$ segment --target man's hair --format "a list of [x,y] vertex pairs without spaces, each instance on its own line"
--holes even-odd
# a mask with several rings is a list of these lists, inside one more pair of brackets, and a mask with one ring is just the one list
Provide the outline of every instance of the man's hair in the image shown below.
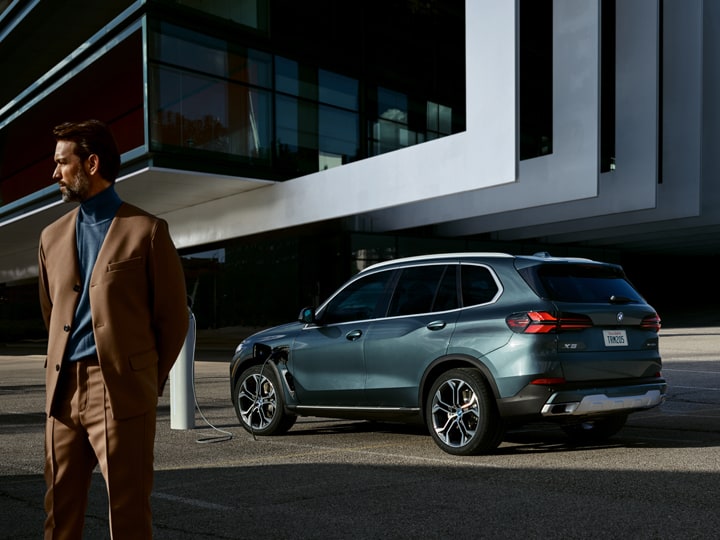
[[120,156],[117,144],[111,132],[106,124],[98,120],[91,119],[79,122],[66,122],[54,127],[53,132],[56,141],[70,141],[76,143],[75,152],[83,162],[92,154],[96,154],[99,158],[99,173],[104,179],[114,183],[119,173],[120,165]]

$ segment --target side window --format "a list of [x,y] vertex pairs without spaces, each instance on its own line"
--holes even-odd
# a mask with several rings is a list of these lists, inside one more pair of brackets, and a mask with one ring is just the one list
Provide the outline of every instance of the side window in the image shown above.
[[469,306],[487,303],[494,299],[499,289],[489,270],[485,267],[472,265],[461,265],[462,279],[462,288],[463,306]]
[[388,316],[398,316],[453,309],[457,307],[457,297],[455,271],[453,266],[437,265],[411,267],[403,270],[392,298],[388,312]]
[[433,307],[433,311],[443,311],[455,309],[459,308],[457,278],[458,265],[449,265],[446,269],[441,281],[435,300]]
[[332,324],[373,318],[378,316],[378,310],[385,305],[385,291],[393,274],[392,270],[369,275],[353,282],[340,291],[328,304],[321,315],[321,323],[326,324]]

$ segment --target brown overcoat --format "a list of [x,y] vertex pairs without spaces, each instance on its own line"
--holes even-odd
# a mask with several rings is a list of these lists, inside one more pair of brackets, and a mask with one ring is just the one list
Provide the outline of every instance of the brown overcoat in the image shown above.
[[[154,407],[185,339],[189,320],[183,270],[166,222],[130,204],[123,203],[112,222],[98,256],[89,285],[93,329],[100,367],[109,396],[113,417],[118,420],[142,414]],[[78,211],[76,207],[41,232],[39,251],[39,283],[42,314],[48,331],[48,346],[46,364],[46,413],[52,415],[55,392],[81,289],[79,265],[75,235],[75,225]]]

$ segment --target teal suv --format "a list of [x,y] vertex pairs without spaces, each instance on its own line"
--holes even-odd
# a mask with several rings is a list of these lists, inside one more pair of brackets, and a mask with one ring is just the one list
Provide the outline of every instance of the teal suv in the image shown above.
[[230,365],[231,396],[239,421],[246,430],[257,435],[282,434],[292,427],[298,415],[386,421],[424,422],[437,445],[449,454],[466,455],[490,451],[499,445],[507,428],[535,421],[556,421],[569,436],[578,440],[602,440],[620,431],[630,413],[652,408],[664,402],[667,385],[662,377],[658,338],[661,319],[634,288],[620,266],[583,259],[552,257],[546,253],[524,256],[490,253],[459,253],[408,258],[379,263],[360,272],[317,308],[303,308],[298,321],[262,331],[240,342]]

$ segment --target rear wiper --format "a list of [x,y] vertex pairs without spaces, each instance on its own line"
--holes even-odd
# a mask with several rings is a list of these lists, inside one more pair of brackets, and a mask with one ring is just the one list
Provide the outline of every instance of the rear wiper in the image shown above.
[[609,302],[613,304],[625,304],[633,302],[633,299],[624,296],[612,295],[611,295],[609,299]]

